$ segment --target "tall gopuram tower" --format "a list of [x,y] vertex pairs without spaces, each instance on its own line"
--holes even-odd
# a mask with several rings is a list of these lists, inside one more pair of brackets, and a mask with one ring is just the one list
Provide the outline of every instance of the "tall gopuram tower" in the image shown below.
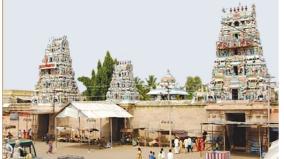
[[79,91],[76,82],[74,78],[75,74],[72,68],[72,60],[70,56],[70,51],[68,41],[66,36],[61,37],[52,39],[47,46],[44,57],[41,64],[39,66],[39,78],[37,83],[35,87],[35,92],[33,98],[33,104],[53,104],[54,101],[56,105],[57,104],[61,104],[69,102],[79,100]]
[[134,80],[133,71],[133,67],[131,63],[131,61],[119,61],[116,65],[112,76],[112,80],[106,96],[108,100],[116,102],[127,101],[133,101],[138,100],[139,95],[136,88]]
[[267,99],[267,95],[268,91],[267,87],[269,80],[269,76],[264,57],[260,40],[259,32],[257,28],[255,4],[251,8],[239,5],[238,7],[227,9],[228,10],[223,9],[224,15],[221,21],[221,28],[219,36],[219,39],[216,44],[216,57],[212,74],[211,88],[210,89],[214,95],[214,99],[229,100],[262,100]]

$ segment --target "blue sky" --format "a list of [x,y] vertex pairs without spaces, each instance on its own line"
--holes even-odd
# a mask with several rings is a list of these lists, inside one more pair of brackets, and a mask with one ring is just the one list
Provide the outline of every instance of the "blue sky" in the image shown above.
[[[3,45],[4,49],[3,58],[3,89],[25,89],[32,90],[37,82],[39,72],[38,67],[44,55],[44,51],[48,43],[50,37],[67,35],[69,41],[74,70],[76,78],[83,75],[87,76],[91,75],[91,69],[95,68],[98,60],[103,58],[107,50],[111,51],[111,55],[119,60],[131,60],[134,66],[134,74],[143,79],[152,74],[156,75],[159,79],[166,74],[166,70],[170,69],[180,85],[184,84],[187,76],[200,76],[204,83],[210,82],[216,48],[215,44],[218,38],[221,24],[222,8],[236,7],[239,3],[250,6],[256,3],[257,22],[264,53],[270,74],[278,79],[278,0],[238,0],[200,0],[196,1],[180,0],[176,1],[164,0],[145,0],[141,1],[125,0],[109,0],[99,1],[84,0],[80,1],[70,0],[50,0],[46,1],[30,0],[4,0],[4,38]],[[81,92],[85,89],[81,83],[77,82]]]

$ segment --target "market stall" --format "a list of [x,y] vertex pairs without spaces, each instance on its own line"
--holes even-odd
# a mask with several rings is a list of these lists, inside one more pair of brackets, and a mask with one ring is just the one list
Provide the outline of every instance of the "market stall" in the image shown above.
[[[82,117],[87,118],[87,122],[91,119],[96,119],[109,118],[110,128],[110,146],[112,146],[112,118],[129,118],[133,116],[130,114],[125,110],[116,104],[104,102],[73,102],[69,104],[62,110],[62,111],[57,114],[56,118],[60,118],[69,117],[78,119],[79,125],[79,132],[80,130],[80,118]],[[89,143],[90,145],[90,140]]]

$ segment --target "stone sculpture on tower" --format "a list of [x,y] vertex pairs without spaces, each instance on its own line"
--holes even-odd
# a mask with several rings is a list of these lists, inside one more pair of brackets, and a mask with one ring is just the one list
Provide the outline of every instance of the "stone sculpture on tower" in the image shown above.
[[106,96],[107,96],[107,100],[114,101],[114,102],[129,101],[133,101],[138,100],[139,95],[136,88],[133,75],[133,67],[131,63],[131,61],[119,61],[116,65],[112,76],[112,80]]
[[72,60],[70,54],[69,44],[66,36],[57,38],[52,38],[47,47],[45,51],[45,54],[41,64],[39,66],[39,78],[37,83],[35,87],[35,90],[33,98],[33,103],[36,104],[61,104],[69,102],[79,100],[79,91],[76,82],[74,78],[75,74],[72,68]]
[[255,4],[250,8],[241,5],[227,10],[223,9],[224,15],[221,21],[221,29],[219,35],[219,39],[216,44],[216,54],[217,58],[214,62],[214,66],[212,74],[212,80],[210,86],[211,94],[213,91],[213,98],[223,100],[267,100],[269,78],[270,78],[266,65],[260,40],[259,32],[257,28]]

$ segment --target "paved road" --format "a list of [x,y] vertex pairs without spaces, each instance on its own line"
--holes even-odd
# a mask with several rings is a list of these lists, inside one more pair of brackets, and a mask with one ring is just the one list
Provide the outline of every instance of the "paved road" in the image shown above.
[[[89,152],[88,149],[88,145],[86,144],[70,143],[62,143],[58,142],[57,147],[55,150],[54,154],[47,154],[46,152],[48,148],[47,144],[43,142],[35,142],[35,145],[38,156],[42,158],[43,159],[55,159],[59,156],[67,155],[68,154],[72,155],[83,156],[87,159],[136,159],[137,147],[127,146],[129,145],[117,146],[112,147],[114,148],[103,149],[99,149],[92,147]],[[196,152],[192,152],[194,153],[183,153],[174,155],[175,159],[205,159],[204,154],[200,158],[200,153]],[[155,147],[141,147],[142,149],[143,155],[143,159],[148,159],[148,155],[150,151],[154,151],[156,155],[158,153],[160,149],[161,148]],[[255,156],[241,154],[234,154],[231,159],[256,159],[259,157]],[[165,148],[166,152],[168,152],[168,148]]]

